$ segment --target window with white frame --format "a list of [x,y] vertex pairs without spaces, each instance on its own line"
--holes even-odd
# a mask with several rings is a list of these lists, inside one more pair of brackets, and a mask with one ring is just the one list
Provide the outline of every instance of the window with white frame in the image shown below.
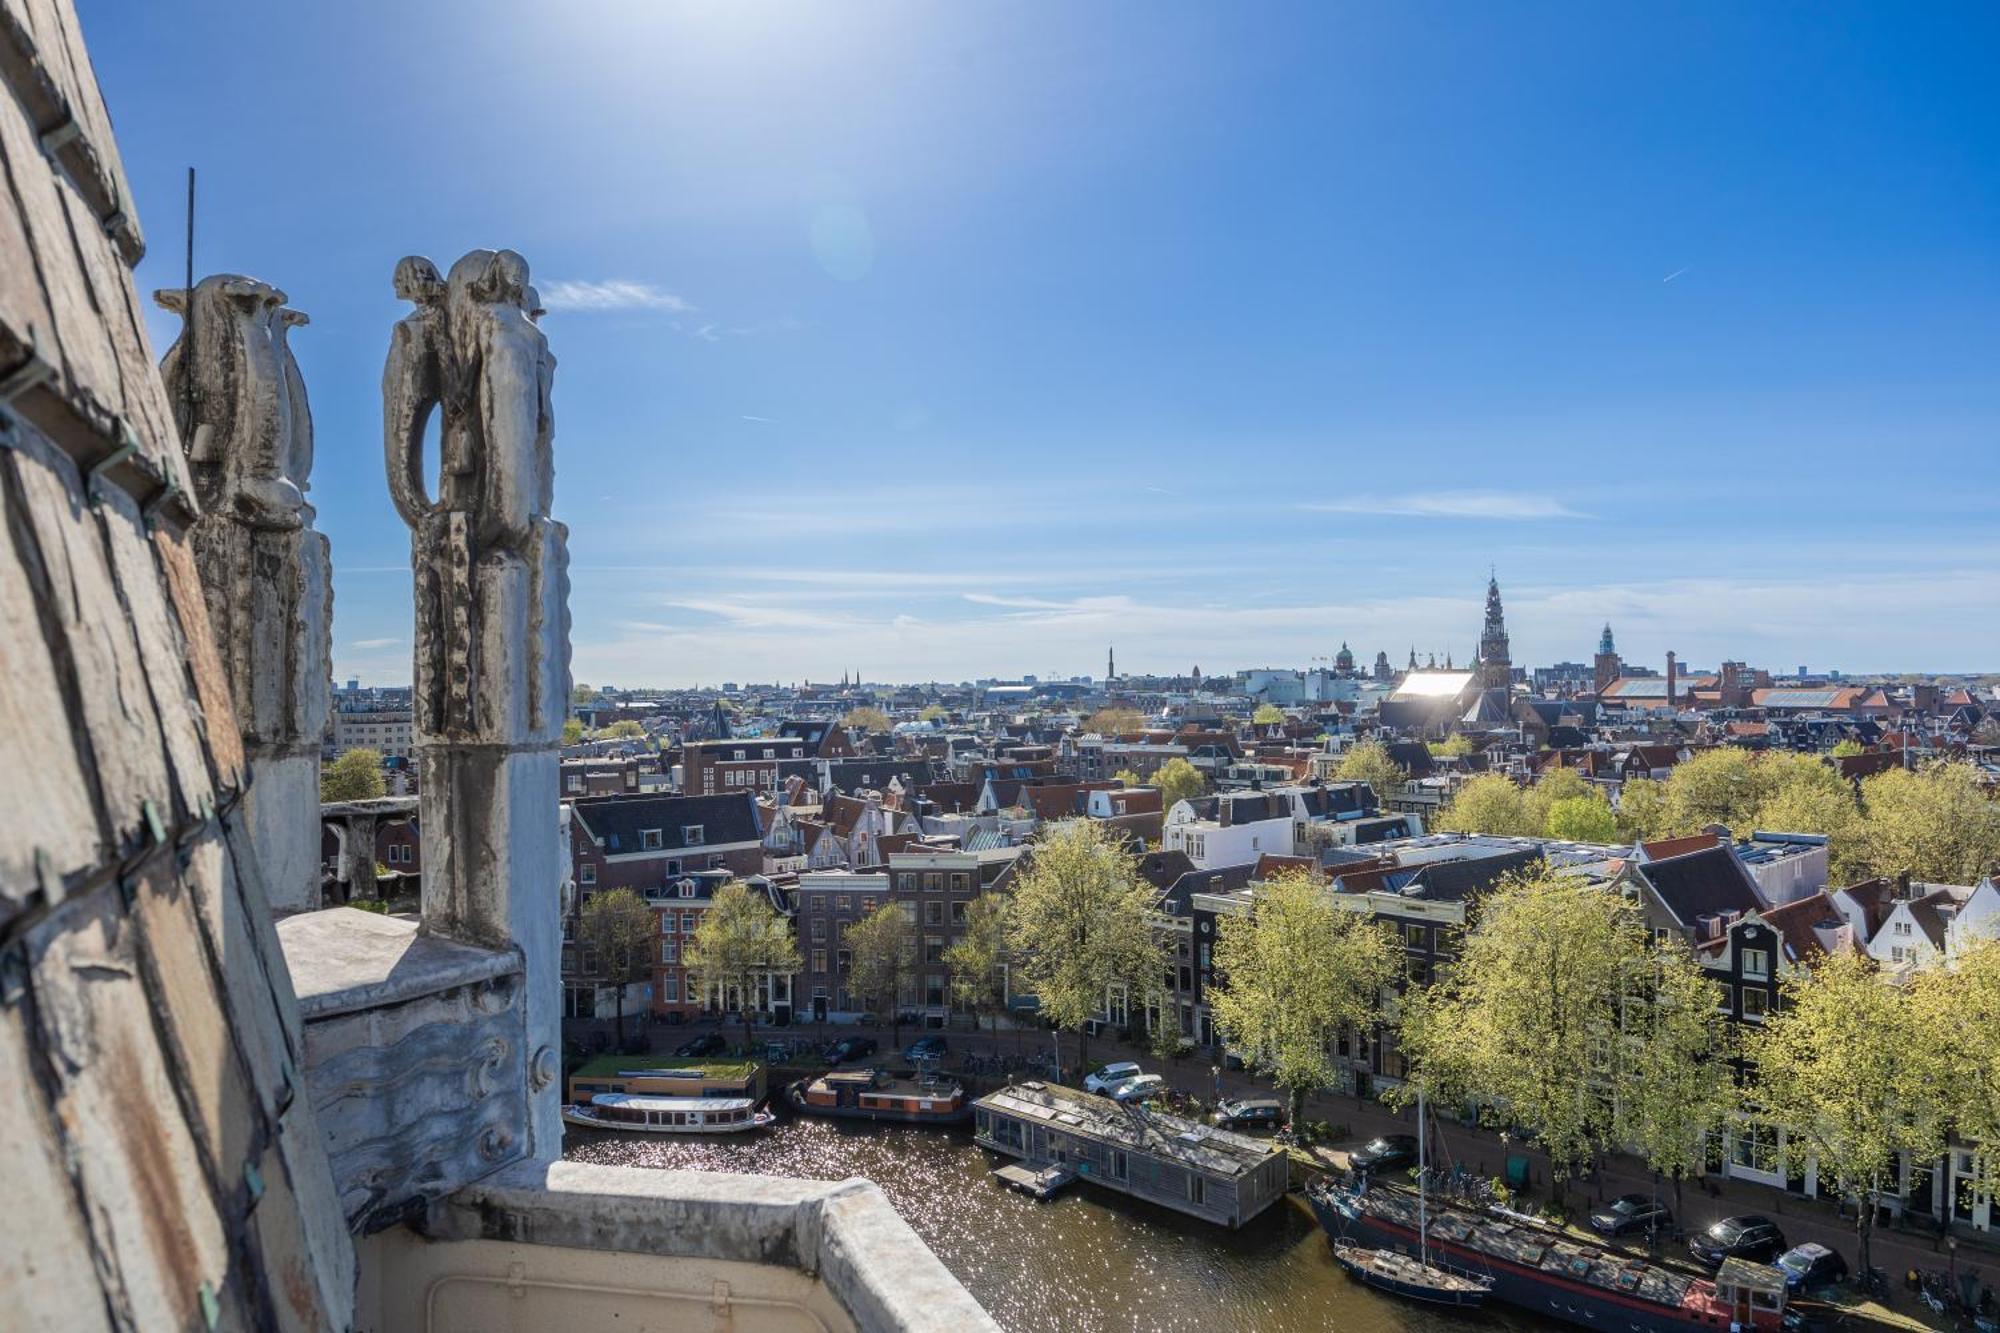
[[704,827],[700,825],[683,826],[682,832],[684,846],[698,846],[704,841]]
[[1742,956],[1742,972],[1745,977],[1764,979],[1770,976],[1770,956],[1768,951],[1760,949],[1745,949]]
[[584,862],[579,868],[578,878],[580,884],[588,886],[597,884],[597,866],[591,862]]
[[643,829],[641,833],[641,850],[660,850],[664,847],[663,830],[659,829]]

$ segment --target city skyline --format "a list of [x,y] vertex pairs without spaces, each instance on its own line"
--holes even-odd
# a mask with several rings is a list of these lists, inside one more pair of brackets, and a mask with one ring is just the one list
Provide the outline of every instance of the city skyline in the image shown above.
[[[1109,641],[1138,669],[1304,664],[1337,648],[1472,652],[1482,571],[1498,563],[1520,662],[1583,660],[1607,618],[1632,658],[1966,672],[2000,660],[1996,549],[1981,520],[2000,491],[2000,336],[2000,97],[1980,63],[2000,18],[1974,6],[1894,11],[1485,11],[1290,6],[1254,18],[1200,10],[606,6],[588,21],[526,5],[489,24],[467,6],[184,12],[86,3],[82,19],[151,232],[142,290],[180,284],[184,166],[201,170],[196,267],[264,277],[314,319],[291,340],[312,389],[321,456],[312,497],[334,552],[334,670],[386,682],[409,677],[407,541],[381,479],[379,380],[398,256],[505,243],[532,260],[557,358],[557,515],[570,524],[577,676],[670,683],[835,676],[857,663],[912,679],[1095,670]],[[240,114],[243,68],[287,70],[266,116]],[[175,322],[150,311],[157,353]]]

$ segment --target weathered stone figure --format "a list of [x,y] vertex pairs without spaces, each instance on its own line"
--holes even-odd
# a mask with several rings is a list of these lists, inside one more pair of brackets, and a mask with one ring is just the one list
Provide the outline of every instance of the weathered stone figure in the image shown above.
[[[455,938],[524,952],[530,1041],[546,1048],[531,1053],[531,1070],[545,1067],[531,1127],[534,1153],[553,1155],[560,1141],[552,1076],[560,998],[558,917],[552,887],[559,881],[557,753],[569,692],[566,528],[550,517],[553,493],[552,355],[530,315],[528,265],[513,251],[472,250],[441,279],[428,259],[406,257],[396,268],[396,291],[416,307],[395,328],[384,374],[385,462],[392,498],[411,531],[416,601],[415,696],[425,928]],[[433,412],[440,414],[438,495],[425,491],[424,430]]]
[[311,526],[313,511],[305,499],[313,456],[311,417],[303,380],[285,335],[308,317],[285,307],[285,293],[253,278],[226,273],[205,278],[195,288],[158,291],[155,301],[183,316],[184,330],[160,365],[203,514],[190,533],[218,649],[228,672],[248,770],[246,811],[274,910],[313,910],[320,905],[318,822],[297,816],[318,803],[320,750],[329,708],[331,600],[329,545]]

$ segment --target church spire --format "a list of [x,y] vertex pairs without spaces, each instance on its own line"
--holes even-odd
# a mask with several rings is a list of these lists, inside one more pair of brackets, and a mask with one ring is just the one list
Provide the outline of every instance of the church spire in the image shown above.
[[1497,573],[1490,571],[1484,619],[1476,658],[1483,688],[1507,689],[1511,684],[1511,662],[1509,640],[1505,626],[1501,596],[1497,581]]
[[1115,657],[1115,646],[1108,646],[1107,653],[1107,681],[1116,680]]

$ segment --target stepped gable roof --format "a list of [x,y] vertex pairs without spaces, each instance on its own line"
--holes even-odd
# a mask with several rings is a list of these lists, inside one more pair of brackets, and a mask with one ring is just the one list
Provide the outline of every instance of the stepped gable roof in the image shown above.
[[1728,846],[1718,844],[1706,848],[1637,864],[1636,869],[1668,911],[1685,927],[1692,928],[1701,917],[1760,910],[1764,905],[1751,878]]
[[[671,851],[690,846],[683,840],[686,829],[699,826],[703,834],[697,846],[759,841],[763,835],[754,797],[745,794],[692,796],[656,794],[626,795],[578,799],[572,802],[575,815],[606,854],[636,853],[645,850]],[[655,830],[662,836],[660,849],[645,848],[642,833]]]

